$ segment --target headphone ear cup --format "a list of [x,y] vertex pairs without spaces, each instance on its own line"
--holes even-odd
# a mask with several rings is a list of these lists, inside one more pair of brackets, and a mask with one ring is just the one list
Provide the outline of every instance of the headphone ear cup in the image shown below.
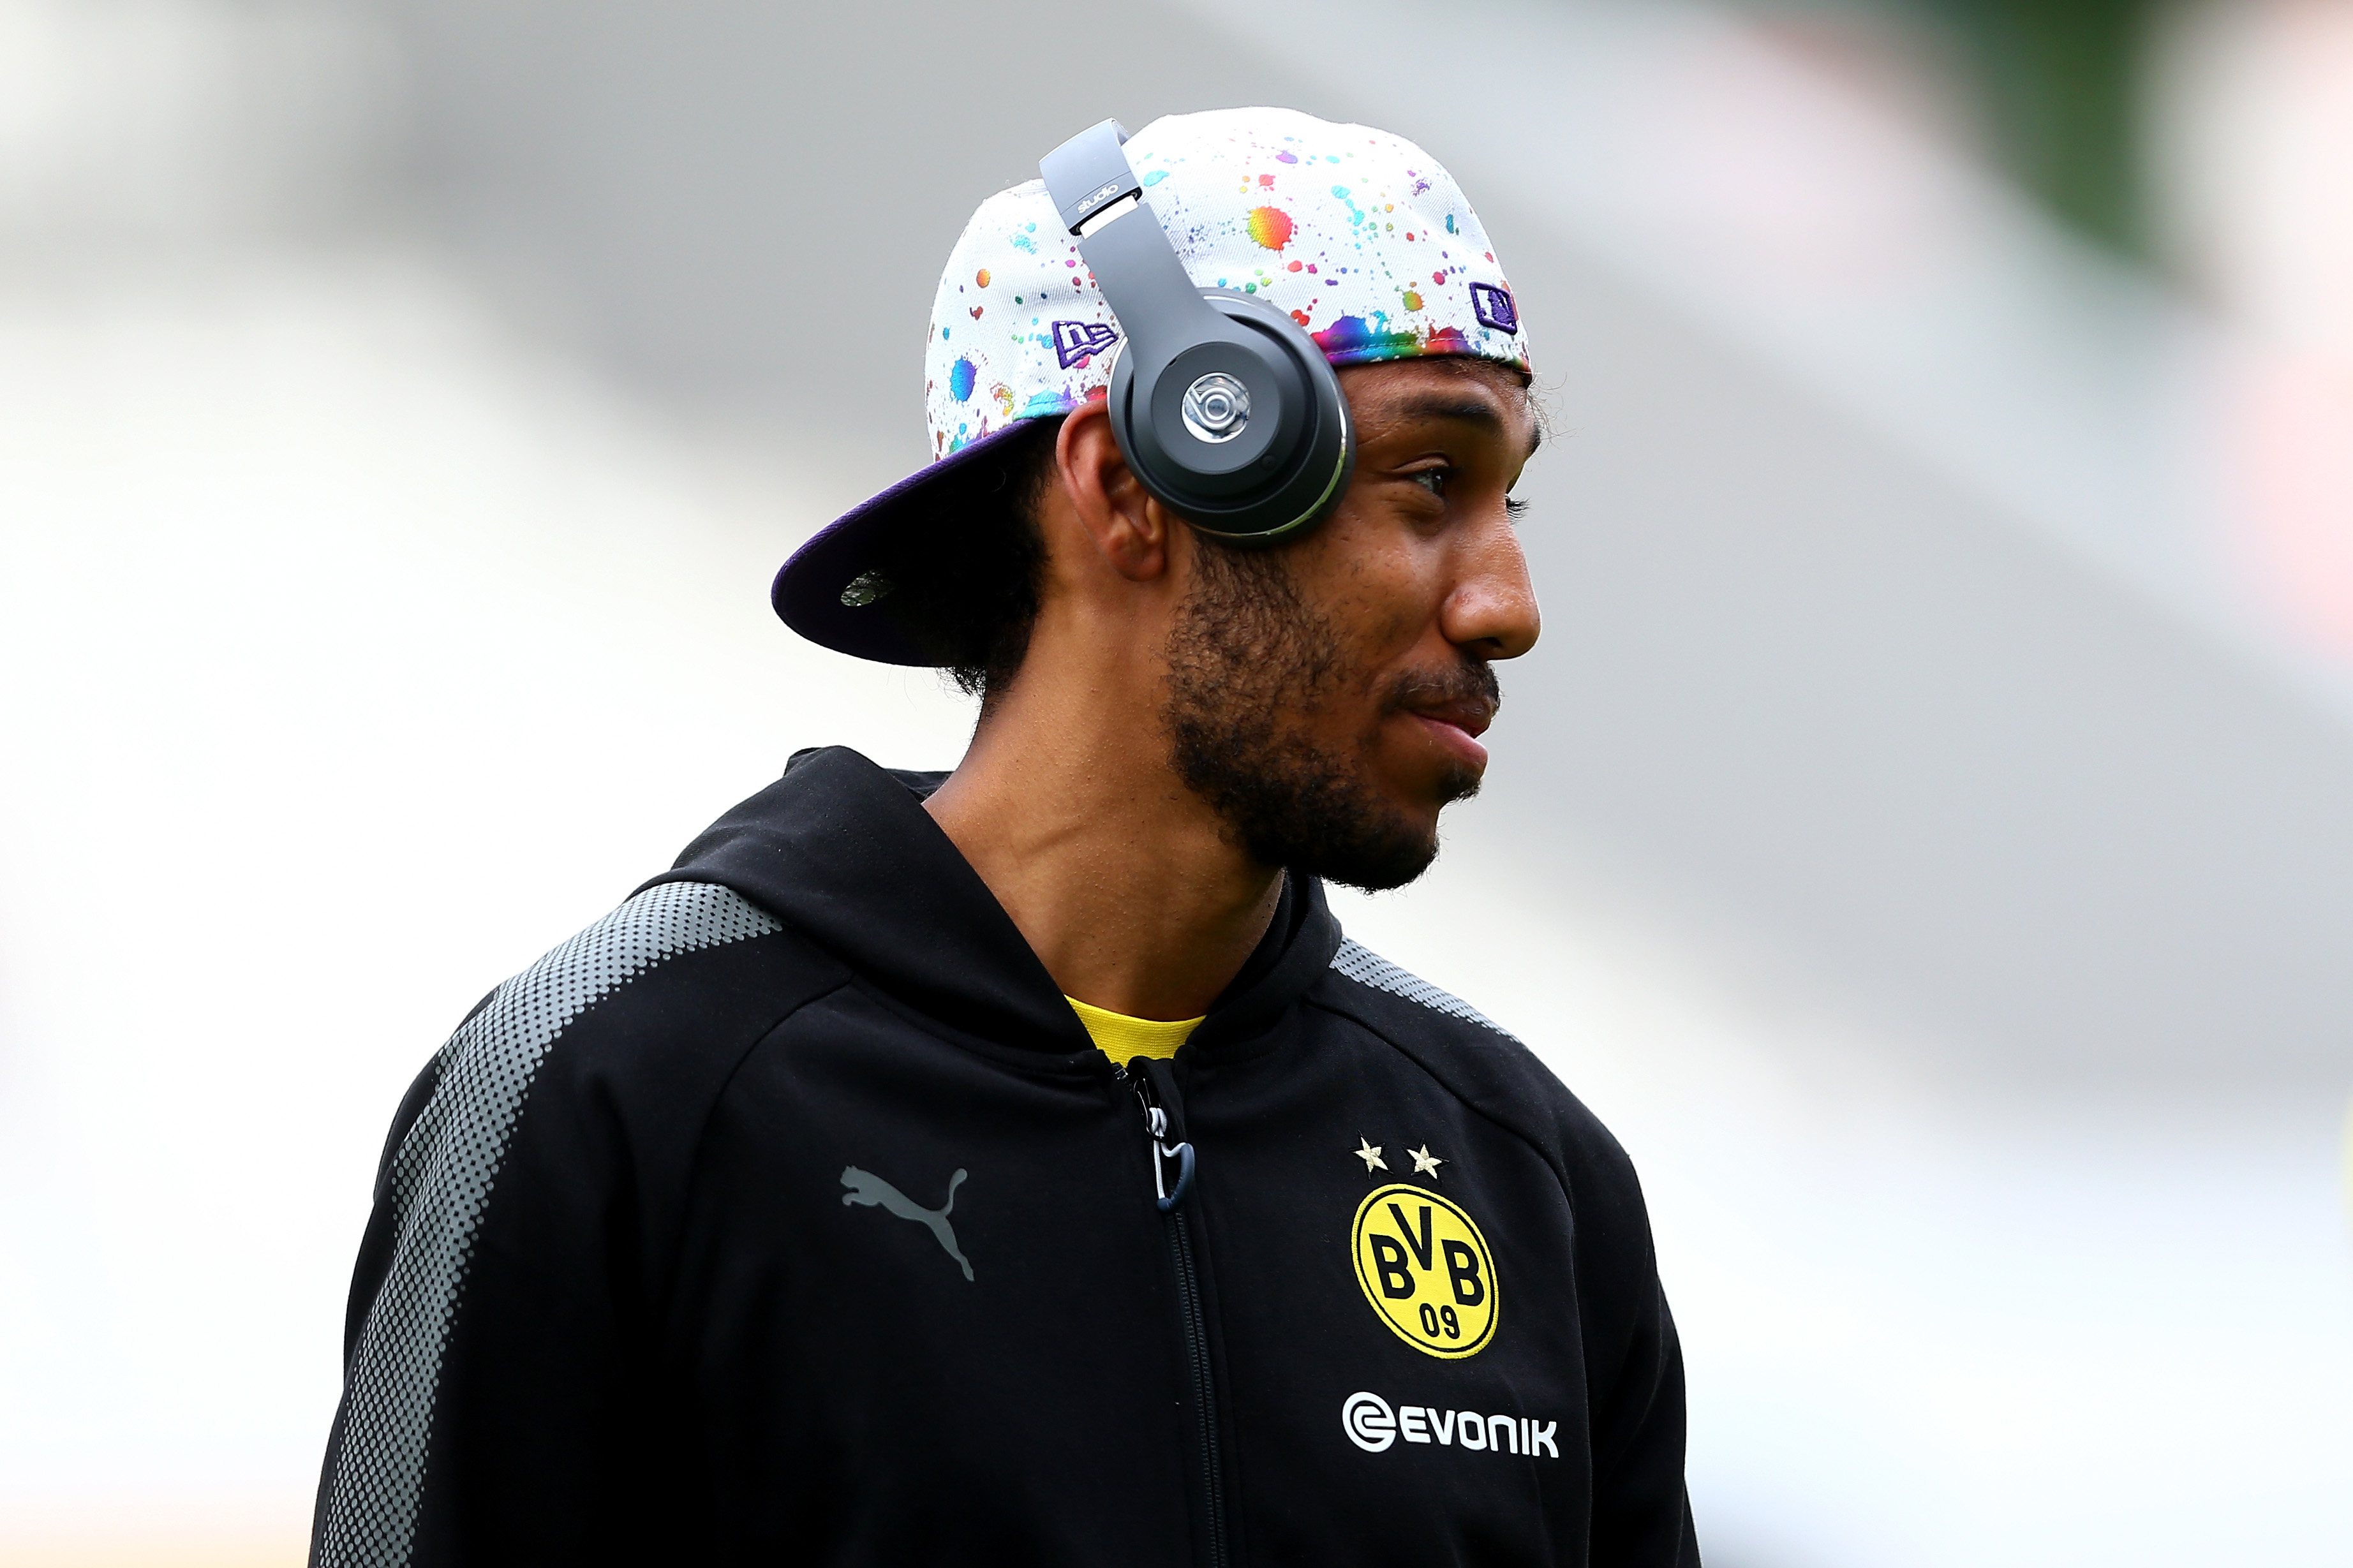
[[[1145,489],[1200,531],[1231,543],[1270,545],[1301,536],[1330,512],[1345,487],[1354,460],[1353,429],[1336,374],[1314,341],[1291,317],[1255,297],[1225,290],[1203,290],[1204,299],[1238,331],[1231,342],[1194,344],[1167,360],[1161,369],[1140,379],[1124,342],[1113,365],[1108,397],[1114,438]],[[1244,419],[1232,435],[1219,434],[1203,412],[1238,379],[1250,385]]]

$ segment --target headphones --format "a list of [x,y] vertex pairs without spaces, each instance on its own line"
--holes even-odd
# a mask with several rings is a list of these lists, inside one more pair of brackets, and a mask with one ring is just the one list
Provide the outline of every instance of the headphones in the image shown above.
[[1345,487],[1354,461],[1353,430],[1336,374],[1313,339],[1290,316],[1258,297],[1229,289],[1195,288],[1163,227],[1151,213],[1123,148],[1129,135],[1110,119],[1064,142],[1039,164],[1048,192],[1124,333],[1110,369],[1109,414],[1117,447],[1146,490],[1199,531],[1235,545],[1271,545],[1303,534],[1328,514]]

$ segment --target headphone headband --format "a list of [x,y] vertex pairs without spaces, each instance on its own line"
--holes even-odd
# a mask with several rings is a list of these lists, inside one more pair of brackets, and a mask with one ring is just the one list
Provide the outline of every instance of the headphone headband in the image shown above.
[[1043,180],[1067,231],[1076,238],[1090,233],[1090,220],[1113,204],[1124,199],[1141,200],[1142,189],[1123,150],[1129,135],[1116,120],[1106,120],[1074,136],[1046,155],[1039,166]]

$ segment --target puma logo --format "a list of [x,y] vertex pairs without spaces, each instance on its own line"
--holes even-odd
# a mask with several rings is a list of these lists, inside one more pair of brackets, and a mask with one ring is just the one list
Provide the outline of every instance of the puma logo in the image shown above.
[[844,1170],[839,1180],[849,1190],[842,1198],[845,1205],[880,1206],[894,1215],[923,1225],[931,1231],[949,1256],[961,1267],[965,1279],[974,1280],[974,1268],[959,1249],[948,1216],[953,1207],[956,1189],[966,1178],[966,1172],[959,1167],[949,1181],[946,1203],[938,1210],[926,1209],[913,1203],[887,1180],[851,1165]]

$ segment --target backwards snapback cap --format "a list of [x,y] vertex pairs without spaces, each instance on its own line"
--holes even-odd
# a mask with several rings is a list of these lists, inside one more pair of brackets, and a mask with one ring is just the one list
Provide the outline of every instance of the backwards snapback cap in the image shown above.
[[[1255,108],[1165,117],[1133,135],[1124,150],[1149,205],[1195,287],[1253,294],[1291,315],[1335,366],[1430,355],[1471,356],[1530,367],[1515,301],[1482,226],[1451,176],[1415,144],[1384,132],[1277,109]],[[958,524],[970,470],[1009,433],[1105,395],[1121,328],[1040,181],[1031,180],[984,201],[954,247],[934,299],[925,357],[925,407],[933,454],[930,465],[849,511],[811,538],[777,574],[771,598],[777,614],[798,633],[836,650],[882,662],[920,666],[936,663],[883,607],[892,586],[874,564],[884,541]]]

